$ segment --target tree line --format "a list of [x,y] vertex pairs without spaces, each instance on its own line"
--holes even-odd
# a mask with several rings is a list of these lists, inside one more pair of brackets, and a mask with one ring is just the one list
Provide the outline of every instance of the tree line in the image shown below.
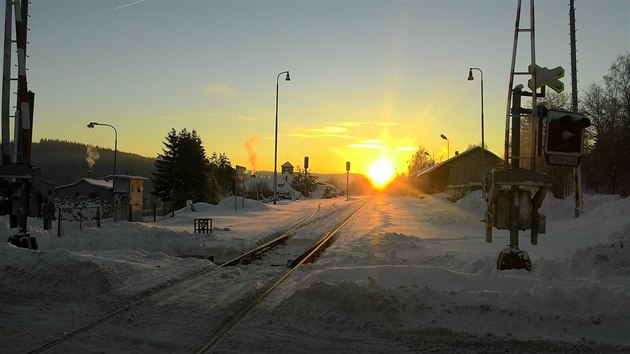
[[[44,191],[61,185],[73,183],[79,179],[89,177],[97,179],[113,174],[114,149],[110,149],[81,143],[52,139],[42,139],[37,143],[33,143],[32,164],[41,170],[42,187]],[[154,159],[127,152],[117,151],[117,173],[123,174],[149,177],[153,169],[153,163]],[[89,149],[94,151],[98,157],[94,156],[91,165],[87,160]],[[145,188],[151,188],[146,184]]]
[[580,103],[580,109],[591,121],[592,126],[588,130],[587,153],[584,157],[582,171],[585,183],[589,190],[600,193],[618,193],[630,191],[630,163],[628,159],[630,155],[630,53],[625,53],[617,58],[610,67],[607,74],[603,78],[603,84],[592,84],[584,91]]
[[229,158],[223,153],[219,154],[215,152],[208,158],[201,139],[195,130],[189,131],[185,128],[178,132],[172,129],[166,137],[162,151],[155,160],[153,173],[154,195],[163,200],[174,201],[176,207],[183,207],[188,200],[195,202],[207,202],[215,204],[232,193],[236,185],[236,179],[235,170],[231,165]]

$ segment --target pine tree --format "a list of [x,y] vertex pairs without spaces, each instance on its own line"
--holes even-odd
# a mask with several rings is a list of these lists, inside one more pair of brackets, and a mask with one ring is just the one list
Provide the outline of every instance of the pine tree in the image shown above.
[[191,133],[184,128],[178,134],[173,128],[168,134],[164,143],[163,153],[158,156],[155,162],[155,169],[153,181],[155,190],[154,194],[164,200],[175,200],[175,207],[182,207],[188,199],[195,202],[208,200],[210,193],[209,176],[210,168],[201,139],[194,129]]
[[162,150],[162,154],[159,154],[154,163],[155,167],[155,171],[153,173],[154,195],[163,200],[172,200],[174,192],[175,168],[174,162],[175,158],[175,152],[178,145],[177,139],[178,139],[176,131],[173,128],[168,134],[165,141],[163,143],[165,147]]

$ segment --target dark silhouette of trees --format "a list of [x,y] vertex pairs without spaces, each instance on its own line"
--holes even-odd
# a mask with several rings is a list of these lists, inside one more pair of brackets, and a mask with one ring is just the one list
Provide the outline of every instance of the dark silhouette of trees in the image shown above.
[[580,104],[580,111],[586,115],[591,121],[592,125],[588,132],[587,148],[588,152],[582,160],[582,171],[585,183],[590,191],[602,193],[619,193],[630,190],[630,163],[627,158],[630,154],[630,54],[626,53],[618,57],[609,69],[608,74],[604,76],[604,85],[591,84],[584,92]]
[[176,207],[183,207],[188,199],[194,202],[204,201],[215,204],[231,194],[235,187],[236,180],[235,171],[229,159],[225,154],[213,152],[209,160],[201,139],[194,130],[190,131],[183,129],[178,133],[173,128],[168,134],[164,143],[163,153],[158,156],[155,161],[155,170],[153,174],[154,194],[163,200],[174,200]]
[[[91,170],[91,178],[98,179],[103,178],[113,173],[113,166],[114,150],[80,143],[50,139],[42,139],[37,143],[33,143],[32,164],[41,169],[42,180],[45,185],[41,189],[48,189],[74,182],[81,178],[87,177]],[[150,177],[154,169],[154,160],[155,159],[121,151],[117,151],[117,170],[118,174],[137,176]],[[92,166],[86,158],[90,149],[98,152],[99,158],[92,161]],[[148,191],[153,189],[150,183],[145,183],[145,187]]]
[[236,180],[236,172],[234,168],[232,168],[230,160],[226,155],[222,153],[218,155],[214,151],[209,160],[209,177],[210,181],[209,200],[211,203],[215,204],[231,194],[231,192],[235,190]]
[[195,202],[208,200],[210,193],[210,185],[209,181],[210,165],[200,138],[195,131],[189,132],[184,128],[178,134],[173,128],[168,134],[164,143],[163,153],[158,155],[155,161],[155,170],[153,174],[154,194],[163,200],[174,200],[176,207],[182,207],[188,199]]

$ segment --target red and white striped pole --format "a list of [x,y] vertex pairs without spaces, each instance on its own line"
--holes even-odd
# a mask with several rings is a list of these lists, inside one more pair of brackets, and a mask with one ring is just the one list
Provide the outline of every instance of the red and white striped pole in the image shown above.
[[[30,161],[32,136],[31,118],[30,111],[29,97],[26,74],[26,43],[27,45],[26,34],[27,28],[24,19],[28,14],[22,13],[21,0],[14,0],[15,17],[18,71],[18,82],[19,118],[22,128],[22,156],[17,158],[24,164],[29,165]],[[27,11],[27,4],[23,10]]]

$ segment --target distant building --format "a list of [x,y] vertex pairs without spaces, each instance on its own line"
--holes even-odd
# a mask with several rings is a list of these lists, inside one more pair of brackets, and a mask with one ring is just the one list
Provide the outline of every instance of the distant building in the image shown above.
[[109,205],[113,206],[115,220],[142,221],[142,215],[144,207],[144,182],[149,179],[139,176],[117,175],[111,175],[101,179],[83,178],[73,183],[56,187],[55,189],[56,197],[61,198],[86,198],[96,200],[103,200]]
[[[244,183],[245,191],[250,198],[262,199],[273,195],[273,186],[274,178],[273,173],[264,173],[253,174],[249,177],[246,177]],[[278,171],[276,191],[280,199],[291,199],[300,198],[301,194],[292,188],[294,168],[294,166],[288,161],[281,165],[281,171]]]
[[294,190],[292,186],[294,179],[293,175],[294,169],[293,165],[287,161],[281,167],[282,169],[280,173],[277,178],[277,186],[276,190],[283,198],[292,199],[296,198],[299,193]]
[[[426,192],[442,192],[448,187],[457,187],[468,186],[477,189],[481,188],[481,159],[482,148],[478,146],[452,157],[447,160],[424,169],[417,174],[417,186],[419,190]],[[503,160],[495,154],[489,151],[484,149],[484,169],[486,174],[490,172],[493,168],[497,169],[503,167]]]
[[59,186],[54,189],[57,197],[64,198],[86,197],[92,199],[100,199],[107,200],[111,205],[113,202],[113,185],[112,181],[87,178],[82,178],[69,184]]
[[114,201],[115,219],[120,220],[125,219],[131,221],[142,221],[144,205],[144,183],[148,178],[139,176],[119,175],[112,175],[105,178],[113,180],[113,193]]
[[289,174],[292,174],[294,171],[294,166],[288,161],[281,165],[281,174],[284,174],[285,172]]

